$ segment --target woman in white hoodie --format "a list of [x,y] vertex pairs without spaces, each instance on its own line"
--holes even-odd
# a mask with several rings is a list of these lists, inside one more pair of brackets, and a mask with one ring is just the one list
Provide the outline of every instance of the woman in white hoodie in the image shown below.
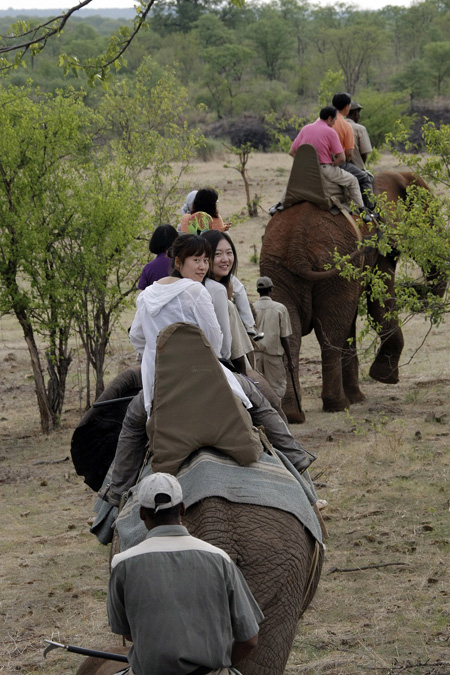
[[[137,311],[129,335],[132,345],[142,356],[142,374],[145,408],[150,417],[154,390],[156,343],[159,332],[167,326],[177,322],[183,322],[195,324],[202,330],[218,357],[221,353],[222,341],[222,332],[218,323],[210,295],[201,283],[208,272],[211,255],[211,249],[207,240],[196,235],[181,235],[172,244],[173,271],[169,277],[164,277],[145,289],[137,298]],[[244,403],[250,409],[251,404],[240,385],[227,368],[222,367],[233,391]]]

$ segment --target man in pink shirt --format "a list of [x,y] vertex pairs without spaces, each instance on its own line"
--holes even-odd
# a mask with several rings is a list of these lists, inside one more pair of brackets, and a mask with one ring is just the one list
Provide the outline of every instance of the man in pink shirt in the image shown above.
[[289,154],[294,156],[298,147],[304,144],[311,144],[317,151],[324,181],[324,187],[326,192],[327,181],[347,188],[351,199],[359,208],[364,209],[364,205],[359,187],[358,180],[348,172],[341,169],[339,165],[345,162],[345,154],[337,133],[333,128],[336,121],[337,109],[331,105],[321,109],[318,120],[311,124],[304,126],[292,144]]

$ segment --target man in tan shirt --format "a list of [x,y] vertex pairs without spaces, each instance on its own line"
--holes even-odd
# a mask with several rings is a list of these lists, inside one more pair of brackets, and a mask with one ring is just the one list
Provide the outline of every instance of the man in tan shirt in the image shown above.
[[359,123],[362,106],[356,101],[352,100],[346,119],[353,129],[354,139],[355,144],[353,149],[352,162],[354,164],[360,169],[365,170],[365,166],[367,158],[373,148],[366,127]]
[[260,277],[257,282],[257,290],[261,298],[253,304],[256,315],[256,323],[258,330],[264,333],[264,337],[258,343],[258,351],[255,352],[256,368],[266,379],[280,398],[284,396],[287,384],[286,371],[283,360],[283,355],[286,355],[288,368],[291,372],[295,371],[291,356],[288,338],[292,334],[292,330],[288,310],[283,304],[273,301],[271,297],[273,283],[269,277]]

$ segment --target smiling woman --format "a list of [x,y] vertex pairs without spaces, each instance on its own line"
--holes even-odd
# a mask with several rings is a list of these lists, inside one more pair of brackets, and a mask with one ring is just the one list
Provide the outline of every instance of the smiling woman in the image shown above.
[[[163,328],[178,322],[190,323],[199,327],[203,332],[215,353],[219,358],[222,344],[222,332],[218,322],[210,295],[201,283],[208,271],[211,254],[211,248],[206,238],[191,234],[179,236],[172,245],[173,270],[171,276],[163,278],[146,288],[137,298],[137,311],[129,333],[130,340],[135,349],[142,355],[142,374],[145,409],[150,417],[154,391],[156,348],[158,335]],[[239,384],[228,369],[224,368],[225,375],[234,393],[250,408],[250,403]]]
[[145,404],[148,416],[150,415],[154,386],[154,374],[157,336],[162,329],[169,325],[180,321],[196,325],[203,331],[215,352],[219,356],[222,342],[222,335],[209,294],[201,283],[208,270],[211,251],[209,243],[196,235],[182,235],[174,241],[172,248],[173,268],[171,276],[162,278],[144,290],[137,298],[137,311],[129,335],[132,344],[137,351],[142,354],[142,374]]

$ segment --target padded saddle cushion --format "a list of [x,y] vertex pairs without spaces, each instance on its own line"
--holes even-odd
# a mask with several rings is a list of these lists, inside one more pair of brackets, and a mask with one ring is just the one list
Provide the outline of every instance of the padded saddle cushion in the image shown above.
[[154,398],[151,415],[147,423],[147,431],[153,456],[151,462],[153,472],[161,471],[175,475],[183,462],[193,451],[205,446],[212,446],[234,458],[240,465],[248,465],[260,458],[262,447],[258,432],[252,425],[251,418],[240,399],[233,394],[218,359],[206,338],[198,327],[187,323],[175,323],[161,331],[157,340]]
[[289,178],[283,203],[284,209],[304,201],[310,202],[325,210],[329,210],[334,206],[340,207],[340,201],[349,201],[345,190],[337,184],[326,180],[322,174],[316,149],[311,144],[303,144],[297,149]]

